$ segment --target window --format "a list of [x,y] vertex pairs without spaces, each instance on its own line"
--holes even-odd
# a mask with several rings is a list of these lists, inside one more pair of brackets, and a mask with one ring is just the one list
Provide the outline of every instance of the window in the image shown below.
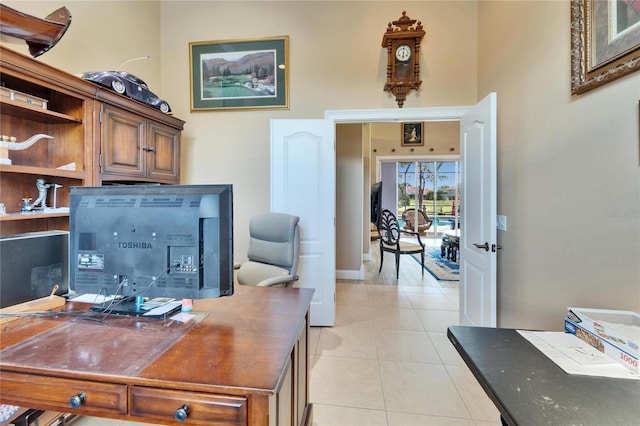
[[436,237],[444,231],[459,228],[459,210],[461,201],[460,190],[460,161],[416,161],[414,162],[397,162],[397,185],[398,189],[397,208],[398,219],[402,217],[404,210],[416,208],[425,212],[434,222],[427,234]]

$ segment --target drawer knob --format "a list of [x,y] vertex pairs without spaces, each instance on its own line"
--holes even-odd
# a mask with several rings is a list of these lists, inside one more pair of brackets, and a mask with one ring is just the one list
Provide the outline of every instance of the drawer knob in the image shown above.
[[75,409],[80,407],[86,399],[86,395],[84,393],[80,393],[80,394],[72,396],[69,400],[69,404],[71,408]]
[[187,406],[186,404],[176,410],[174,416],[176,420],[180,422],[184,422],[187,418],[190,410],[188,404]]

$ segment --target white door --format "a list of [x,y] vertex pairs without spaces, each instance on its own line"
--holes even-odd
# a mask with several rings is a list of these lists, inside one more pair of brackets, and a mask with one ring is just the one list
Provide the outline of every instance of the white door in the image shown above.
[[496,229],[496,110],[497,97],[495,93],[491,93],[461,117],[460,130],[461,134],[462,196],[461,219],[460,258],[460,302],[459,311],[461,324],[492,327],[497,326],[496,255],[497,242]]
[[333,125],[329,120],[271,120],[271,180],[270,184],[271,202],[271,211],[290,213],[300,217],[300,257],[298,269],[299,280],[295,287],[313,288],[315,291],[310,310],[310,325],[315,326],[333,326],[335,321],[335,137]]
[[382,189],[382,209],[387,209],[393,212],[397,212],[397,187],[396,183],[397,177],[397,170],[395,162],[382,162],[380,166],[381,174],[381,181],[383,182]]

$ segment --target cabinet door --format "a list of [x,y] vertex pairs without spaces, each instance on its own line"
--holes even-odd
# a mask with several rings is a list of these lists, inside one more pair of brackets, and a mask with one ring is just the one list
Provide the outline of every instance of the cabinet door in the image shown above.
[[113,108],[103,105],[101,138],[102,144],[102,179],[107,180],[115,178],[132,177],[146,177],[145,162],[146,151],[142,149],[145,145],[146,120],[137,115],[118,109]]
[[179,183],[179,163],[180,135],[180,131],[154,122],[150,122],[149,127],[149,134],[146,160],[147,162],[147,176],[152,179],[166,183]]

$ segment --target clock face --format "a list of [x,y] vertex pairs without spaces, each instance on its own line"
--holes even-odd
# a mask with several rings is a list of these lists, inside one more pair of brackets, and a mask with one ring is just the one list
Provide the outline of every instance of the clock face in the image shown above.
[[410,59],[412,53],[411,49],[408,45],[404,44],[403,45],[399,45],[396,49],[396,59],[400,61],[406,61]]

